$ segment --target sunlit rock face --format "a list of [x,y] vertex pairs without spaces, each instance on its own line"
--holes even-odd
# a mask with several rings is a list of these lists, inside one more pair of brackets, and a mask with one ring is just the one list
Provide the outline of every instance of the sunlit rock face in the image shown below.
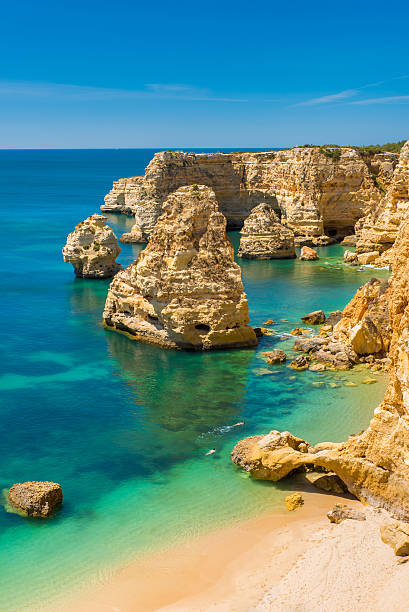
[[[401,223],[394,249],[393,273],[388,285],[375,279],[359,289],[356,295],[344,310],[343,317],[333,330],[337,338],[356,342],[356,348],[364,354],[381,349],[388,349],[390,382],[383,401],[380,406],[376,408],[368,429],[360,434],[351,436],[346,442],[337,445],[325,443],[314,446],[313,454],[296,453],[296,461],[287,462],[287,454],[275,452],[274,458],[260,451],[260,436],[246,439],[236,446],[234,460],[238,449],[246,449],[240,455],[241,459],[237,463],[249,471],[257,469],[256,477],[266,479],[278,479],[271,476],[271,470],[280,475],[289,466],[293,469],[312,464],[336,473],[351,492],[363,501],[385,508],[398,518],[409,521],[409,219]],[[291,458],[295,450],[291,450]]]
[[226,219],[219,211],[214,191],[202,185],[193,185],[179,189],[168,197],[146,248],[134,263],[116,276],[109,289],[103,316],[106,326],[127,333],[131,338],[157,344],[165,347],[199,350],[256,346],[257,340],[254,331],[249,325],[248,305],[241,278],[240,268],[234,261],[233,247],[226,235]]
[[296,258],[294,242],[294,232],[280,223],[279,219],[273,208],[266,203],[262,203],[254,208],[248,218],[245,221],[241,233],[240,245],[238,255],[241,257],[249,259],[275,259]]
[[294,231],[298,244],[321,245],[330,243],[328,235],[340,237],[353,233],[355,223],[381,200],[382,194],[370,172],[381,172],[385,165],[380,163],[370,171],[367,162],[355,150],[347,148],[337,149],[337,154],[325,153],[317,147],[298,147],[288,150],[263,152],[198,154],[179,151],[165,151],[155,154],[148,166],[143,177],[132,177],[116,181],[111,191],[105,198],[104,211],[131,213],[135,214],[135,225],[124,239],[129,242],[146,242],[162,210],[163,203],[170,193],[184,185],[205,184],[212,188],[216,195],[221,212],[226,216],[229,229],[239,229],[255,207],[262,203],[269,204],[278,214],[282,222]]
[[64,261],[73,264],[75,276],[84,278],[111,278],[123,267],[115,260],[120,252],[117,239],[111,227],[105,224],[106,219],[103,215],[94,214],[78,224],[73,232],[68,235],[66,244],[62,250]]
[[385,195],[379,204],[372,209],[364,219],[359,222],[357,229],[359,236],[357,244],[357,252],[360,253],[375,251],[382,253],[391,248],[395,242],[401,221],[406,218],[409,208],[409,141],[407,141],[401,151],[398,162]]

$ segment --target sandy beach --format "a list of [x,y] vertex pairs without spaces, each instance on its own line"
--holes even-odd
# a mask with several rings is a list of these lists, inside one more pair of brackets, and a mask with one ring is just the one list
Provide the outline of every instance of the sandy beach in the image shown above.
[[[122,569],[111,581],[84,592],[61,608],[65,612],[147,612],[159,609],[168,612],[230,611],[234,612],[282,610],[294,612],[305,612],[323,610],[327,612],[381,610],[386,608],[390,610],[400,609],[409,594],[409,564],[399,564],[391,549],[380,540],[379,525],[391,519],[386,512],[375,510],[356,501],[325,494],[306,492],[304,507],[292,513],[285,510],[222,529],[137,561]],[[331,525],[325,514],[335,503],[346,501],[351,506],[362,509],[367,517],[366,521],[347,520],[339,525]]]

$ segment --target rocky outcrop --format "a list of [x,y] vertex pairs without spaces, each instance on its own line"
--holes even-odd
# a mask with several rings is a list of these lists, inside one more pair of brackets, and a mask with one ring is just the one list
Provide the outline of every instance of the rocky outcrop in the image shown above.
[[279,219],[272,206],[266,203],[262,203],[254,208],[249,216],[244,222],[241,232],[240,244],[238,252],[238,256],[249,259],[283,259],[296,257],[294,242],[294,232],[280,223]]
[[111,278],[123,267],[115,260],[120,252],[117,239],[111,227],[105,224],[106,217],[96,214],[94,214],[89,217],[77,225],[74,231],[68,235],[66,244],[62,250],[64,261],[73,264],[76,277],[89,278]]
[[380,527],[381,540],[393,548],[395,555],[400,556],[409,556],[409,527],[408,523],[398,522],[387,524]]
[[57,483],[44,481],[31,481],[27,482],[14,484],[10,489],[8,495],[9,502],[23,514],[35,517],[46,517],[50,516],[55,508],[62,503],[63,498],[61,486]]
[[[350,492],[361,500],[386,509],[397,518],[409,521],[409,230],[409,219],[401,224],[394,249],[393,272],[388,285],[373,281],[362,287],[344,311],[344,317],[335,327],[334,332],[350,337],[350,333],[358,323],[374,324],[377,330],[375,345],[388,346],[390,382],[383,401],[380,406],[376,408],[368,429],[358,435],[351,436],[345,443],[326,448],[319,445],[314,446],[315,454],[310,451],[305,465],[313,465],[335,473],[340,477]],[[259,477],[263,477],[263,465],[261,449],[252,449],[255,443],[260,444],[261,436],[255,436],[246,454],[250,461],[245,469],[258,471]],[[301,452],[291,464],[298,468],[303,465]],[[274,467],[274,474],[281,474],[280,464]],[[264,469],[264,477],[270,480],[268,471]]]
[[400,153],[399,160],[387,189],[385,195],[379,203],[373,207],[369,213],[359,222],[356,229],[359,237],[357,244],[357,253],[361,253],[373,251],[377,251],[381,253],[391,248],[395,242],[401,221],[405,218],[409,210],[409,141],[407,141]]
[[307,324],[317,325],[322,324],[325,322],[326,318],[324,313],[322,310],[318,310],[307,314],[302,317],[301,318],[302,321]]
[[214,192],[204,186],[193,185],[181,188],[169,196],[146,249],[140,253],[138,259],[115,277],[109,289],[103,316],[105,324],[109,328],[127,333],[130,338],[158,344],[163,347],[199,350],[255,346],[257,342],[255,333],[249,325],[248,305],[242,284],[240,267],[234,262],[232,245],[226,235],[226,220],[219,210]]
[[303,246],[301,249],[300,258],[300,260],[309,261],[318,260],[319,258],[317,251],[307,246]]
[[333,509],[328,512],[327,515],[331,523],[338,524],[347,519],[352,520],[357,520],[362,521],[366,520],[366,516],[361,512],[355,509],[351,508],[344,504],[336,504]]
[[344,236],[353,233],[355,223],[382,198],[382,192],[374,181],[366,161],[354,149],[340,148],[336,156],[317,147],[298,147],[290,150],[250,153],[226,153],[198,154],[179,151],[164,151],[156,154],[147,167],[143,177],[133,177],[116,181],[112,190],[106,197],[102,211],[135,213],[135,225],[127,239],[145,243],[162,210],[163,203],[171,192],[184,185],[195,184],[205,184],[214,190],[222,213],[226,216],[229,228],[239,229],[255,207],[262,203],[270,204],[277,213],[282,222],[295,232],[297,246],[327,244],[332,241],[328,236]]

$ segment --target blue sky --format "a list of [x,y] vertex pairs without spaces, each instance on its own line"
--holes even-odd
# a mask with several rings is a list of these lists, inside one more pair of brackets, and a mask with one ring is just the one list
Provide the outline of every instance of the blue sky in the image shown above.
[[409,138],[409,2],[401,0],[387,3],[376,0],[289,2],[271,0],[259,2],[240,1],[168,2],[66,0],[24,1],[2,4],[2,34],[0,38],[0,148],[150,147],[275,147],[309,143],[370,144]]

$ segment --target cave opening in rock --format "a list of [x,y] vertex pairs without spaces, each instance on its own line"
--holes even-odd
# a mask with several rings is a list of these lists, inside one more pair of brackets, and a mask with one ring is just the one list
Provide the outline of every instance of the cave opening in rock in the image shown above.
[[195,329],[200,332],[208,333],[210,331],[210,327],[208,325],[204,324],[197,324],[196,326],[195,324]]

